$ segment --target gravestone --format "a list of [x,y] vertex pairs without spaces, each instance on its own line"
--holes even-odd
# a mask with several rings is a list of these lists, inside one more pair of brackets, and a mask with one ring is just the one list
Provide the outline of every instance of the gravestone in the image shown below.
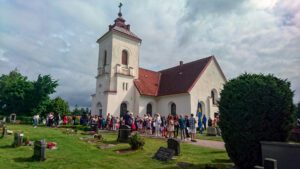
[[16,114],[14,113],[10,115],[10,123],[15,123],[16,121]]
[[210,136],[216,136],[217,134],[217,129],[214,127],[208,127],[207,130],[207,135]]
[[39,141],[35,141],[34,144],[34,153],[32,158],[37,161],[42,161],[46,160],[46,144],[45,140],[41,140]]
[[175,153],[174,155],[176,156],[180,155],[180,140],[173,138],[169,138],[167,141],[168,145],[168,149],[173,149]]
[[277,169],[277,160],[269,158],[265,158],[264,161],[264,168],[267,169]]
[[15,133],[14,136],[14,140],[13,145],[14,147],[18,147],[22,145],[23,143],[23,135],[24,137],[23,133]]
[[175,151],[173,149],[163,148],[165,147],[160,147],[158,151],[156,153],[153,158],[161,161],[167,161],[171,159],[172,159],[173,155],[174,157]]
[[2,129],[2,137],[6,136],[7,134],[7,129],[4,125]]
[[129,142],[129,137],[131,133],[131,127],[127,125],[121,125],[118,132],[118,139],[116,139],[120,142]]
[[254,166],[254,169],[264,169],[264,167],[262,166]]

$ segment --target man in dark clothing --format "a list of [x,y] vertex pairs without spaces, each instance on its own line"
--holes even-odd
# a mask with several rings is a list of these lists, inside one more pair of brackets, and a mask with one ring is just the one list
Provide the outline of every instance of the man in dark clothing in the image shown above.
[[185,117],[185,124],[186,122],[185,129],[186,137],[189,138],[190,136],[189,137],[189,132],[187,128],[190,127],[189,123],[189,119],[187,115]]
[[205,131],[206,129],[206,125],[207,119],[204,113],[202,120],[203,125],[204,129]]

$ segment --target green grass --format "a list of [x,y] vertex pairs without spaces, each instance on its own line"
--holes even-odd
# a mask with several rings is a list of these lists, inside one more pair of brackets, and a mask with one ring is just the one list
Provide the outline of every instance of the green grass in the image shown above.
[[[46,168],[48,169],[53,168],[57,169],[61,168],[65,169],[70,168],[74,169],[99,168],[107,168],[111,169],[115,168],[119,169],[126,168],[163,168],[167,169],[176,168],[181,168],[176,164],[181,163],[191,163],[192,165],[187,168],[204,168],[204,166],[208,164],[222,168],[227,168],[233,165],[228,158],[227,153],[223,151],[186,144],[186,143],[181,144],[181,155],[168,162],[162,162],[152,159],[153,156],[160,146],[166,147],[166,142],[160,139],[145,138],[146,143],[144,149],[124,154],[117,154],[115,150],[125,149],[129,148],[129,144],[122,143],[108,149],[98,149],[96,145],[85,142],[79,139],[84,135],[79,134],[69,135],[63,134],[62,131],[67,129],[51,129],[43,127],[34,128],[28,125],[11,125],[7,127],[14,131],[23,131],[24,135],[30,137],[30,140],[46,139],[46,141],[53,141],[58,143],[58,149],[54,150],[47,150],[46,153],[47,160],[43,162],[36,162],[31,160],[31,156],[33,155],[33,147],[25,146],[14,148],[10,147],[13,141],[13,136],[8,136],[0,139],[0,168],[10,169],[11,168],[34,168],[39,169]],[[112,133],[103,133],[105,143],[110,143],[114,144],[116,139],[116,134]]]
[[207,130],[202,133],[204,134],[200,134],[199,131],[197,131],[196,138],[202,140],[206,140],[219,141],[223,141],[222,137],[220,136],[207,136]]

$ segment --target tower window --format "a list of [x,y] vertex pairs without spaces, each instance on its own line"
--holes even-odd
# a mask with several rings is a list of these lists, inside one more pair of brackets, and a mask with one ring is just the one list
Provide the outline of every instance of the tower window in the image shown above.
[[104,57],[103,66],[107,65],[107,51],[105,49],[104,53]]
[[128,65],[128,52],[125,50],[123,50],[122,53],[122,64],[124,65]]

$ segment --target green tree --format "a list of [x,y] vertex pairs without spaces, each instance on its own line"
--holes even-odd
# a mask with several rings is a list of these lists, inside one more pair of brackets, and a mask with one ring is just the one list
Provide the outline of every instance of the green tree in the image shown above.
[[47,107],[47,112],[51,112],[60,113],[61,115],[63,114],[70,115],[69,105],[67,101],[64,100],[60,97],[56,97],[56,98],[51,100]]
[[27,113],[29,109],[28,108],[26,104],[26,99],[30,97],[30,93],[33,89],[33,84],[29,81],[28,81],[27,77],[23,76],[19,73],[17,69],[16,69],[12,71],[7,75],[2,75],[0,78],[0,108],[2,112],[6,115],[8,115],[12,113],[17,113],[15,114],[20,115],[23,113]]
[[293,93],[290,88],[290,84],[288,81],[277,78],[272,75],[243,74],[243,75],[231,80],[224,85],[224,89],[221,93],[221,98],[219,103],[220,117],[219,125],[221,129],[227,152],[232,161],[241,169],[252,169],[254,165],[261,164],[261,152],[260,141],[286,141],[290,131],[294,124],[294,116]]
[[50,99],[49,95],[55,92],[55,89],[58,85],[57,81],[53,80],[50,75],[43,76],[39,75],[36,81],[29,81],[26,76],[21,75],[17,70],[13,70],[7,75],[2,75],[0,78],[0,107],[1,111],[7,115],[11,113],[15,113],[18,115],[27,115],[31,116],[31,115],[45,111],[47,105]]
[[300,118],[300,101],[297,105],[296,114],[297,118]]

